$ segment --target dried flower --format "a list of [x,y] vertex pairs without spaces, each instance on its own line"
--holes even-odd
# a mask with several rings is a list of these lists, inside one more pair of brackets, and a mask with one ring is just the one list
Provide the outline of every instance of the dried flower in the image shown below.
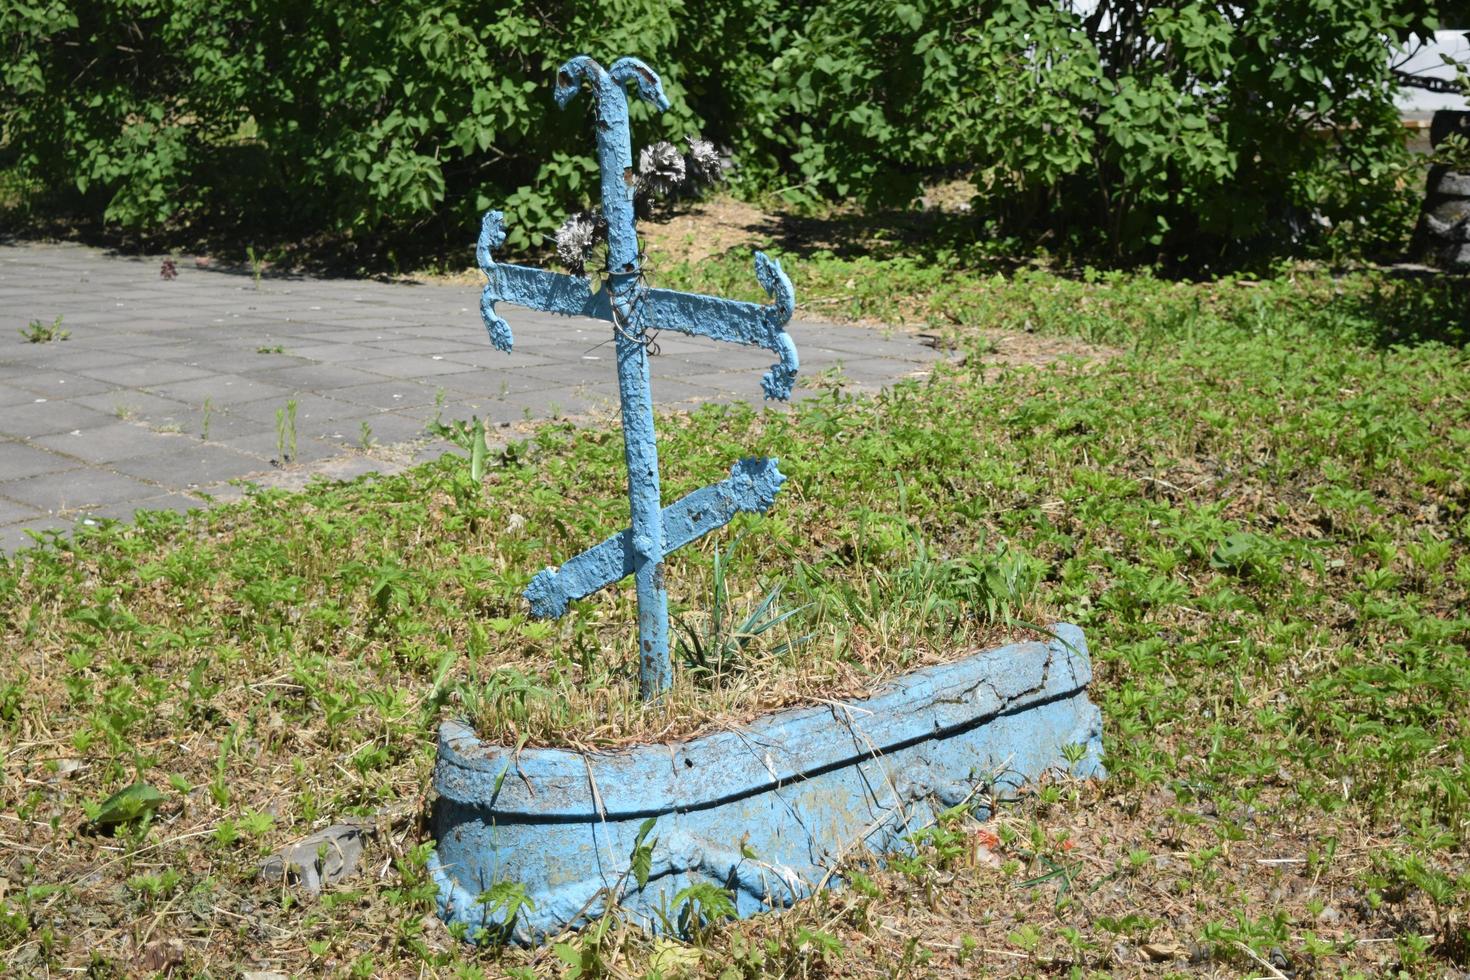
[[689,152],[687,158],[688,168],[694,180],[701,184],[712,185],[719,182],[723,175],[724,165],[714,144],[698,137],[687,137]]
[[685,161],[675,146],[667,141],[661,141],[644,147],[639,153],[639,179],[640,189],[658,196],[666,196],[680,188],[687,180]]
[[601,232],[605,231],[605,224],[598,213],[579,212],[571,214],[557,231],[555,237],[558,258],[575,275],[583,275],[594,246]]

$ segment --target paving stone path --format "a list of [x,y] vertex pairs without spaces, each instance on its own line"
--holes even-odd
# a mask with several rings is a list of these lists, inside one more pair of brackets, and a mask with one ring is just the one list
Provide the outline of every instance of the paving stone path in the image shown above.
[[[616,370],[606,324],[506,308],[517,348],[510,356],[492,349],[480,323],[477,286],[252,276],[178,261],[176,279],[161,279],[159,258],[120,257],[79,245],[0,245],[0,554],[30,543],[26,530],[63,529],[96,517],[129,518],[136,509],[186,509],[243,492],[235,481],[298,486],[314,473],[348,477],[374,470],[386,473],[445,450],[424,433],[429,421],[479,416],[504,427],[541,419],[616,412]],[[853,388],[873,388],[926,371],[936,355],[910,334],[796,321],[788,327],[800,350],[804,379],[838,371]],[[760,400],[759,380],[772,355],[664,332],[653,365],[655,403],[664,408],[713,400]],[[50,324],[59,314],[69,339],[30,344],[19,335],[33,320]],[[296,454],[283,466],[277,414],[295,403]]]

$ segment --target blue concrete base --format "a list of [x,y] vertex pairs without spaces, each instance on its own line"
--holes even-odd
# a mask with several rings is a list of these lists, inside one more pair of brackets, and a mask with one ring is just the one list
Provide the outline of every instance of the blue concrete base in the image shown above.
[[[460,723],[443,723],[433,783],[438,795],[433,819],[437,848],[429,866],[439,886],[439,913],[447,921],[509,934],[524,943],[598,917],[613,893],[631,919],[657,932],[676,922],[675,895],[692,883],[711,882],[729,890],[741,917],[788,904],[822,886],[841,882],[831,870],[860,849],[880,853],[906,848],[906,836],[929,824],[938,810],[967,802],[982,804],[1050,771],[1101,777],[1101,717],[1085,693],[1092,673],[1081,629],[1059,623],[1050,642],[1020,642],[908,675],[871,698],[837,705],[782,711],[742,729],[604,754],[487,745]],[[479,900],[496,882],[518,882],[535,908],[522,908],[507,930],[498,910]],[[657,840],[645,889],[628,870],[639,829],[650,816],[657,819],[646,840]],[[1063,754],[1066,746],[1080,746],[1080,760],[1070,767]]]

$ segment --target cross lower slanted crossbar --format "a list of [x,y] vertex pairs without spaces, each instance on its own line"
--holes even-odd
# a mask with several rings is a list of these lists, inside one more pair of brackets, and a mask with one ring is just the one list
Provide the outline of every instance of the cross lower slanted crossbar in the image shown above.
[[[762,513],[769,509],[785,480],[774,458],[755,458],[738,461],[729,478],[691,493],[662,511],[665,556],[730,522],[737,513]],[[524,592],[535,615],[546,619],[563,616],[570,601],[585,597],[634,573],[633,531],[630,526],[556,568],[541,571]]]

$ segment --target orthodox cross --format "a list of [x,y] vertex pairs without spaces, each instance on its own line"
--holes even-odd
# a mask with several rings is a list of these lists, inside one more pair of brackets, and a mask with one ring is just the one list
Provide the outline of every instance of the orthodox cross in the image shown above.
[[796,347],[784,329],[794,310],[794,292],[778,261],[756,252],[755,277],[774,302],[764,305],[647,287],[640,274],[626,85],[633,82],[638,96],[661,111],[670,107],[657,74],[637,58],[621,58],[607,70],[587,56],[578,56],[559,68],[554,96],[563,109],[587,82],[595,103],[595,133],[608,242],[606,283],[595,291],[587,278],[495,262],[491,253],[505,242],[503,214],[493,210],[485,214],[477,247],[477,262],[487,278],[480,309],[493,346],[508,353],[513,345],[510,327],[495,311],[494,303],[507,302],[542,311],[611,321],[615,345],[632,525],[559,566],[537,574],[524,593],[535,616],[561,617],[569,603],[633,574],[637,591],[641,697],[656,699],[672,683],[664,557],[730,521],[737,512],[766,512],[785,479],[772,457],[737,461],[729,477],[662,508],[648,359],[649,331],[669,330],[770,349],[780,358],[761,379],[765,397],[788,400],[799,365]]

